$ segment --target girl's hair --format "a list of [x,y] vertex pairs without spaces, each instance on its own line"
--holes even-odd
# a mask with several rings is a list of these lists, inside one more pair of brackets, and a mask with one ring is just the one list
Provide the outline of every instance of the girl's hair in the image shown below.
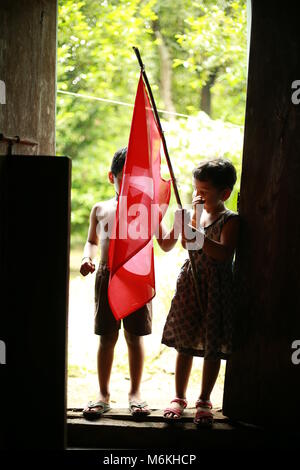
[[117,176],[119,172],[121,172],[124,166],[127,152],[127,147],[124,147],[115,152],[111,164],[111,171],[115,177]]
[[195,179],[202,181],[210,181],[213,186],[220,190],[227,188],[233,189],[235,183],[237,179],[236,172],[235,168],[231,162],[224,158],[220,157],[209,160],[205,160],[200,163],[192,172]]

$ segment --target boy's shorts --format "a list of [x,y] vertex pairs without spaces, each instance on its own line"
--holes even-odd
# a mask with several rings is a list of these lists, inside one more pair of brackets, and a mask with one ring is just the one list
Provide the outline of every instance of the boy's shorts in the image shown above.
[[[100,263],[96,273],[95,284],[95,297],[94,330],[95,334],[100,335],[109,334],[120,330],[121,320],[116,320],[111,310],[108,299],[109,268],[107,264]],[[151,334],[152,330],[152,302],[150,301],[142,307],[129,315],[122,319],[124,328],[127,332],[139,336]]]

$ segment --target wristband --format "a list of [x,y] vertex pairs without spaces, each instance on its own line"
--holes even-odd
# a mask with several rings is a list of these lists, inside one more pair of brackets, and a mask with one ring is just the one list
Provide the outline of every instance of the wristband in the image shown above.
[[92,261],[91,257],[87,256],[83,257],[81,261],[85,260],[83,259],[89,259],[92,263]]

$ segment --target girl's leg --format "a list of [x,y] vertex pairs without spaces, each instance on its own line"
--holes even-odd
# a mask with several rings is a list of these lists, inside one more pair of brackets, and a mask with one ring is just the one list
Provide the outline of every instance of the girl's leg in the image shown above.
[[203,400],[210,400],[210,396],[216,381],[220,369],[221,359],[214,360],[210,360],[204,359],[202,375],[202,383],[201,392],[199,398]]
[[[176,357],[175,378],[175,385],[176,397],[186,399],[186,392],[189,379],[192,367],[193,360],[193,356],[178,352]],[[180,410],[181,408],[180,404],[174,402],[170,404],[170,408],[174,408],[175,409]],[[167,418],[176,418],[176,414],[170,412],[163,415]]]
[[210,396],[216,381],[219,372],[221,361],[219,360],[208,360],[204,359],[202,377],[202,383],[201,392],[199,397],[196,403],[196,415],[194,421],[197,425],[211,426],[213,422],[212,405],[210,400]]

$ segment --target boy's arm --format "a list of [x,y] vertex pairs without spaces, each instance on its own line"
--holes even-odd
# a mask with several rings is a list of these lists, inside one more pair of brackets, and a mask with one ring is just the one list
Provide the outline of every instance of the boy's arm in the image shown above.
[[93,206],[90,215],[90,220],[88,232],[87,240],[84,247],[83,254],[82,262],[80,270],[81,274],[85,275],[95,270],[95,266],[93,260],[97,254],[99,242],[99,238],[97,234],[97,228],[98,220],[97,215],[102,208],[97,204]]

